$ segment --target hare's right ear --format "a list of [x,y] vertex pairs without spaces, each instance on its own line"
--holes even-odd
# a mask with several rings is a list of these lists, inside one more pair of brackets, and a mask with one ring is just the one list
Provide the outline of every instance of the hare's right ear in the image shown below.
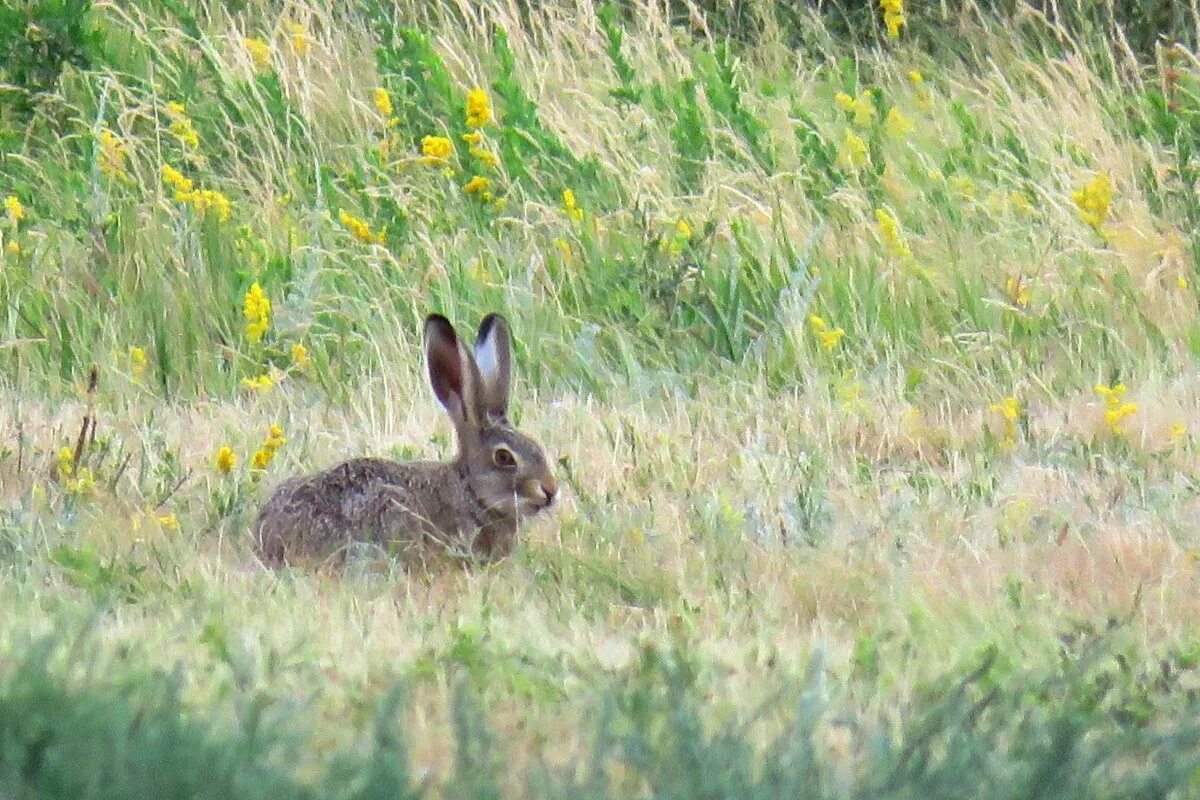
[[508,324],[502,315],[490,313],[481,321],[474,347],[475,359],[481,378],[480,393],[481,405],[488,416],[496,420],[502,420],[506,418],[511,383],[511,342]]
[[481,418],[478,396],[479,376],[472,357],[458,338],[451,323],[442,315],[432,314],[426,318],[424,334],[430,381],[436,395],[459,431],[478,426]]

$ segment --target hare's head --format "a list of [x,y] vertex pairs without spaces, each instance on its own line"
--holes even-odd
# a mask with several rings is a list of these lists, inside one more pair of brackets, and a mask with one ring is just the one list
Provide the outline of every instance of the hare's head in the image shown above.
[[472,354],[457,336],[453,327],[444,316],[433,314],[426,319],[425,344],[431,385],[455,425],[459,448],[456,463],[476,500],[491,511],[516,519],[533,515],[550,505],[556,496],[557,486],[542,448],[529,437],[514,429],[506,419],[511,379],[511,345],[508,325],[501,315],[490,314],[482,320]]

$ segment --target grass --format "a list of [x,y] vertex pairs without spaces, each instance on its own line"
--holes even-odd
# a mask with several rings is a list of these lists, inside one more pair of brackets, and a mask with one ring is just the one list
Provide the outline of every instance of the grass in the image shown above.
[[[726,38],[720,13],[667,20],[656,5],[463,8],[445,4],[95,4],[80,24],[60,24],[54,4],[32,6],[52,47],[14,50],[0,65],[0,198],[17,198],[0,218],[0,603],[0,791],[15,796],[396,796],[1023,796],[1052,785],[1065,797],[1190,796],[1195,790],[1196,553],[1200,225],[1194,147],[1200,127],[1197,60],[1183,47],[1131,53],[1113,29],[913,6],[899,41],[873,16],[801,15],[754,3],[756,35]],[[354,561],[342,570],[267,570],[253,558],[246,530],[266,491],[280,479],[352,456],[447,457],[453,435],[420,374],[419,320],[433,309],[470,328],[490,309],[508,314],[517,339],[516,418],[555,458],[566,502],[528,528],[510,560],[483,568],[413,573],[392,562]],[[468,144],[467,94],[484,88],[495,118]],[[456,150],[443,164],[422,157],[424,136],[447,136]],[[46,83],[47,65],[17,61],[60,51],[71,65]],[[275,424],[284,432],[264,471],[250,468]],[[245,297],[256,283],[271,306],[247,315]],[[226,474],[213,460],[224,445],[237,461]]]

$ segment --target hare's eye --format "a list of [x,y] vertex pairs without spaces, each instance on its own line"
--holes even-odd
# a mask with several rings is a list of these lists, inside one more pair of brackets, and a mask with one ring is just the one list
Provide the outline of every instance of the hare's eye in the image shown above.
[[500,446],[493,449],[493,460],[496,466],[503,468],[510,469],[516,466],[516,458],[512,452],[506,447]]

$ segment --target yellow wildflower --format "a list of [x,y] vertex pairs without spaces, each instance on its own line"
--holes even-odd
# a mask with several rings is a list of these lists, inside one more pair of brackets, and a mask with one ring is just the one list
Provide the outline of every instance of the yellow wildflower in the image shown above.
[[69,479],[66,487],[69,494],[77,496],[92,493],[95,485],[95,480],[91,469],[87,467],[79,469],[77,475]]
[[364,243],[382,244],[386,238],[386,231],[382,230],[377,233],[372,230],[367,222],[350,214],[343,208],[339,213],[339,220],[343,226],[347,228],[355,238]]
[[476,175],[470,179],[468,183],[464,185],[464,191],[468,194],[478,194],[482,197],[490,183],[489,179]]
[[250,391],[254,391],[265,394],[271,391],[275,386],[275,382],[269,374],[265,373],[255,378],[244,378],[240,383],[242,388]]
[[809,323],[824,349],[828,351],[835,349],[845,335],[844,331],[841,327],[831,328],[828,324],[822,317],[812,314],[809,318]]
[[916,70],[912,70],[907,73],[907,77],[910,83],[916,90],[916,99],[918,107],[924,110],[929,110],[933,106],[932,95],[928,87],[925,83],[922,73]]
[[286,439],[280,426],[273,424],[269,429],[268,436],[257,451],[252,455],[251,468],[257,471],[265,470],[273,459],[277,451],[286,443]]
[[310,46],[310,40],[306,29],[303,24],[293,21],[289,21],[284,24],[290,35],[291,44],[294,51],[298,56],[303,56],[308,53]]
[[176,193],[176,199],[180,201],[180,195],[186,195],[193,191],[194,186],[193,181],[184,176],[181,172],[165,163],[161,168],[161,174],[164,182],[172,187]]
[[483,141],[484,138],[482,132],[478,131],[472,131],[467,133],[462,134],[460,139],[472,147],[479,146]]
[[835,103],[844,111],[854,115],[854,124],[860,127],[868,125],[875,116],[876,112],[873,102],[873,94],[868,90],[864,90],[855,98],[844,92],[838,92],[835,96]]
[[124,143],[111,131],[103,128],[99,135],[100,154],[99,165],[101,172],[112,177],[122,176],[125,171],[126,152]]
[[293,366],[298,369],[304,369],[310,363],[310,357],[307,349],[303,343],[296,343],[292,346],[290,354]]
[[1176,281],[1177,287],[1181,290],[1187,290],[1190,285],[1188,278],[1182,275],[1176,276]]
[[386,118],[392,117],[394,111],[390,95],[386,89],[382,87],[376,87],[373,92],[373,104],[379,113]]
[[56,453],[56,467],[58,475],[65,478],[71,476],[74,470],[74,456],[71,449],[64,446]]
[[282,427],[277,424],[273,424],[269,426],[268,437],[264,442],[264,447],[268,447],[273,450],[282,447],[287,441],[284,436]]
[[1113,190],[1111,180],[1107,173],[1100,173],[1080,189],[1072,193],[1071,197],[1075,204],[1082,220],[1098,231],[1106,220],[1113,194]]
[[144,375],[148,364],[148,360],[145,351],[140,347],[134,346],[129,349],[129,360],[131,373],[135,381],[140,381]]
[[471,147],[468,152],[474,157],[486,168],[493,169],[499,164],[499,157],[494,153],[485,149],[477,147]]
[[1020,404],[1014,396],[1006,396],[996,403],[989,405],[989,411],[998,416],[1003,426],[1002,444],[1006,447],[1012,447],[1016,444],[1017,425],[1020,415]]
[[256,69],[260,70],[264,70],[269,67],[271,55],[271,48],[264,40],[258,37],[248,37],[243,39],[243,44],[247,52],[250,56]]
[[906,24],[903,0],[880,0],[880,5],[883,10],[883,18],[890,38],[898,38],[902,29]]
[[1005,292],[1010,302],[1014,305],[1023,308],[1027,308],[1031,300],[1031,293],[1029,289],[1028,284],[1021,276],[1007,278],[1005,285]]
[[578,206],[574,192],[570,189],[564,189],[562,193],[563,208],[568,217],[577,222],[582,221],[584,214],[583,209]]
[[490,99],[486,91],[481,88],[477,87],[468,92],[466,106],[466,125],[471,128],[480,128],[492,122],[492,112]]
[[265,295],[259,283],[255,281],[245,295],[243,302],[243,311],[246,321],[245,332],[247,339],[251,344],[258,343],[262,339],[270,324],[271,306],[270,300]]
[[438,136],[425,136],[422,141],[423,163],[431,165],[444,165],[453,153],[453,144],[449,138]]
[[177,189],[175,196],[176,201],[192,206],[195,212],[202,216],[214,216],[221,221],[227,221],[231,215],[231,204],[228,198],[220,191],[203,189],[181,190]]
[[902,139],[912,132],[915,126],[913,122],[902,114],[897,108],[893,107],[888,112],[885,122],[885,127],[888,133],[893,137],[898,139]]
[[911,251],[906,242],[897,219],[888,211],[882,208],[875,211],[875,215],[880,238],[890,254],[896,259],[908,259],[911,255]]
[[690,239],[693,234],[693,232],[689,224],[685,220],[681,219],[676,224],[676,235],[677,237],[685,240]]
[[1183,422],[1176,422],[1169,428],[1169,435],[1172,442],[1177,442],[1184,438],[1188,435],[1188,426]]
[[162,530],[174,532],[180,530],[180,524],[176,515],[172,513],[168,513],[160,514],[152,511],[155,520]]
[[6,254],[16,256],[20,254],[21,250],[20,244],[16,241],[8,241],[5,245],[4,249]]
[[5,199],[4,205],[9,219],[14,226],[26,217],[26,212],[24,207],[18,198],[14,195],[8,195]]
[[214,456],[214,466],[217,471],[223,474],[227,474],[235,468],[236,464],[236,456],[231,448],[226,445],[222,445]]
[[569,242],[561,238],[557,237],[552,241],[554,245],[560,252],[564,263],[570,264],[574,261],[574,256],[572,248]]
[[184,104],[172,101],[167,103],[167,114],[171,121],[169,128],[170,133],[176,137],[186,148],[193,150],[199,147],[199,135],[193,124],[186,114],[186,108]]
[[1117,384],[1113,386],[1099,384],[1094,387],[1096,393],[1105,399],[1105,423],[1113,434],[1119,436],[1124,435],[1125,431],[1122,423],[1128,417],[1135,413],[1139,408],[1137,404],[1122,401],[1127,388],[1124,384]]
[[846,130],[838,156],[839,165],[848,170],[855,171],[867,164],[869,159],[869,153],[866,143],[852,131]]

